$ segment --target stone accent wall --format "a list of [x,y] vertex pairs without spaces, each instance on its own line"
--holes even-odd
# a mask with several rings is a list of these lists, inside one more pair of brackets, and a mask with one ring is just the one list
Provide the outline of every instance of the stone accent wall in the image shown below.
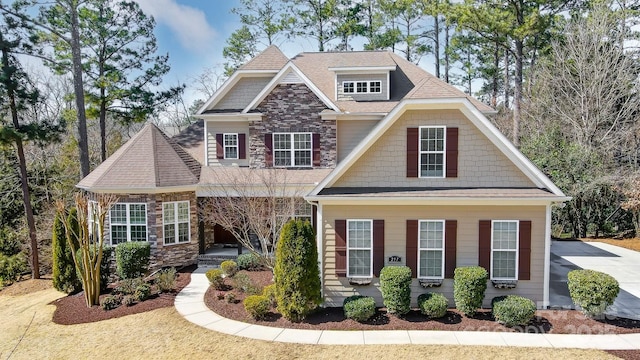
[[260,121],[250,121],[249,128],[249,151],[251,162],[250,167],[265,168],[265,159],[264,135],[268,133],[281,132],[308,132],[320,134],[321,168],[332,168],[336,166],[337,153],[336,146],[336,120],[322,120],[320,113],[328,107],[304,84],[279,84],[261,103],[256,109],[264,115]]

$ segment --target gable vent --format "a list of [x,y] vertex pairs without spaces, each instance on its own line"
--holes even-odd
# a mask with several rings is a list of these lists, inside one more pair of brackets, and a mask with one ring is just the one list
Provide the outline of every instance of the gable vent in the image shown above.
[[282,84],[294,84],[303,83],[303,82],[294,71],[290,71],[287,75],[282,78],[280,82]]

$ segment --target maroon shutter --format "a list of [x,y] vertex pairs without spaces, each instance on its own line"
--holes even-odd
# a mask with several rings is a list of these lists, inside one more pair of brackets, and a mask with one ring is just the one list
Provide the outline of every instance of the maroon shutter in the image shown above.
[[407,128],[407,169],[407,177],[418,178],[418,167],[419,145],[419,128]]
[[221,134],[216,134],[216,153],[217,159],[224,159],[224,155],[223,134],[219,133]]
[[418,220],[407,220],[406,223],[406,266],[410,268],[412,273],[412,277],[417,277],[418,239]]
[[373,275],[379,278],[380,271],[384,265],[384,220],[373,220]]
[[446,128],[446,178],[454,178],[458,176],[458,128],[454,127]]
[[490,264],[491,254],[491,220],[480,220],[479,225],[479,256],[478,260],[479,266],[483,267],[489,272],[491,268]]
[[519,253],[518,280],[530,280],[531,246],[531,235],[532,221],[519,221]]
[[246,159],[246,134],[242,133],[243,134],[238,134],[238,155],[239,159]]
[[456,267],[457,233],[457,220],[446,220],[445,223],[445,269],[444,278],[454,278],[454,271]]
[[264,140],[265,146],[265,166],[268,167],[272,167],[273,165],[273,157],[272,142],[273,138],[271,133],[267,133]]
[[345,277],[347,272],[347,264],[346,229],[346,220],[335,220],[335,268],[336,276],[341,277]]
[[321,165],[321,161],[320,140],[320,134],[316,133],[315,132],[312,136],[313,156],[313,166],[317,166],[316,167]]

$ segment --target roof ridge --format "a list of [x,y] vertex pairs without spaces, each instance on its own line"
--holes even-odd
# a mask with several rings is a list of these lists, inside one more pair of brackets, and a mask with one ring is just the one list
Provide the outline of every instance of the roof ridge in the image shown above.
[[282,56],[283,58],[287,60],[287,62],[291,60],[280,50],[278,46],[271,44],[259,53],[251,58],[250,60],[239,67],[238,70],[241,70],[245,68],[249,67],[249,65],[257,61],[256,59],[258,59],[262,56],[274,51],[275,49],[275,53]]
[[160,180],[159,165],[158,160],[159,160],[156,147],[157,148],[156,131],[161,131],[160,130],[155,124],[149,123],[152,127],[151,131],[152,139],[153,154],[154,170],[154,178],[155,186],[160,186]]
[[197,180],[199,180],[201,169],[201,164],[195,159],[185,150],[172,138],[168,137],[164,132],[160,131],[164,138],[176,153],[180,159]]

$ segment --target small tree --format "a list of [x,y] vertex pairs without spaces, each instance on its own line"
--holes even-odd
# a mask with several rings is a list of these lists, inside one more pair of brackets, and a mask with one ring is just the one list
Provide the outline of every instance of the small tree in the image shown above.
[[634,174],[633,176],[629,176],[622,187],[622,191],[626,199],[622,202],[621,207],[626,210],[632,213],[633,223],[635,231],[635,236],[640,238],[640,174]]
[[[77,219],[78,225],[75,229],[68,217],[63,224],[66,232],[67,244],[71,249],[75,263],[84,291],[85,300],[88,307],[99,304],[99,298],[101,287],[101,267],[103,254],[104,236],[104,222],[109,209],[118,200],[112,195],[97,195],[96,201],[92,207],[89,201],[84,195],[78,193],[75,197],[75,203],[77,211]],[[60,200],[57,205],[58,213],[65,213],[65,204]],[[74,242],[74,237],[78,241],[77,248]]]
[[[75,263],[73,259],[72,247],[68,246],[67,240],[67,236],[64,225],[64,213],[58,212],[54,220],[52,239],[53,271],[53,286],[59,291],[67,293],[71,293],[79,290],[82,286],[77,276]],[[76,209],[72,209],[69,215],[69,221],[76,229],[75,233],[77,233],[77,221],[70,218],[77,218],[77,213]],[[78,247],[77,239],[73,238],[71,240],[76,248]]]
[[274,271],[276,288],[276,296],[278,311],[286,318],[292,321],[302,321],[321,301],[321,289],[319,270],[317,262],[318,257],[313,229],[309,223],[298,220],[291,220],[285,226],[281,234],[276,253],[276,262]]

